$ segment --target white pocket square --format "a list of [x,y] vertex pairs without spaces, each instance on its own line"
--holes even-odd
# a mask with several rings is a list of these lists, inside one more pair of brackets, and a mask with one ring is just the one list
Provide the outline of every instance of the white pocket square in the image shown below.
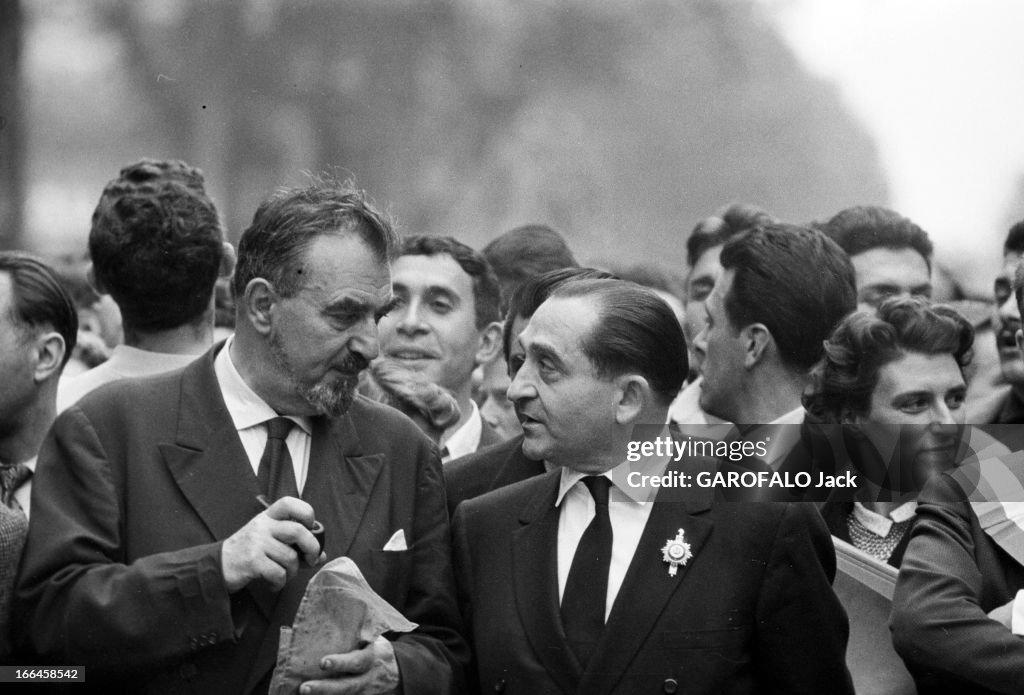
[[394,533],[383,548],[383,551],[404,551],[408,549],[404,529],[400,529]]

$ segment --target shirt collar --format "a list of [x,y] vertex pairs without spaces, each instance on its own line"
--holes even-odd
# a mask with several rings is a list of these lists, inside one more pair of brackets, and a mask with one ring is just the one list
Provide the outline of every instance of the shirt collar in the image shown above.
[[482,421],[477,404],[470,400],[472,410],[469,418],[463,425],[459,427],[442,443],[448,450],[450,459],[454,459],[476,451],[479,446],[482,433]]
[[869,509],[859,502],[854,502],[853,512],[858,521],[868,530],[877,536],[883,538],[887,536],[893,524],[907,521],[915,516],[917,500],[910,500],[891,511],[888,517],[882,515]]
[[802,424],[805,420],[805,411],[802,405],[784,414],[778,418],[767,424],[792,424],[797,425]]
[[[231,359],[230,350],[234,336],[230,336],[215,358],[214,371],[226,406],[236,429],[240,431],[257,426],[280,415],[251,389],[241,376]],[[302,416],[287,416],[301,427],[308,436],[312,430],[310,417]]]
[[[613,489],[617,490],[625,500],[640,505],[652,502],[658,490],[656,486],[635,486],[628,484],[631,473],[638,472],[642,475],[658,477],[664,475],[671,457],[664,457],[646,457],[636,462],[626,461],[601,474],[611,480]],[[573,486],[585,477],[595,474],[562,467],[558,494],[554,506],[560,506],[565,496]]]

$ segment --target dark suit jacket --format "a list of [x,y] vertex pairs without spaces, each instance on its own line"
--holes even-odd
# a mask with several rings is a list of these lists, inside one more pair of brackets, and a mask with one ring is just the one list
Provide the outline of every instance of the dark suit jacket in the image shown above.
[[[770,503],[726,503],[715,500],[711,489],[662,487],[587,672],[582,672],[566,643],[560,621],[556,563],[559,509],[554,506],[561,472],[553,471],[464,502],[456,512],[453,524],[456,571],[460,598],[475,650],[478,690],[533,695],[561,693],[622,694],[669,692],[694,693],[852,693],[844,660],[848,629],[846,616],[830,585],[835,572],[835,557],[829,534],[813,505]],[[694,557],[672,577],[662,559],[662,546],[682,528]],[[717,461],[701,459],[686,462],[687,473],[716,469]]]
[[454,514],[455,509],[462,501],[479,496],[487,492],[545,472],[544,462],[527,458],[522,451],[523,434],[519,436],[479,450],[450,462],[444,466],[444,472],[449,513]]
[[[34,482],[32,521],[19,583],[20,610],[35,650],[61,663],[85,665],[90,683],[106,677],[129,692],[241,693],[264,687],[276,658],[279,626],[290,625],[313,569],[305,568],[277,594],[258,581],[229,597],[224,586],[220,564],[221,542],[261,511],[256,479],[220,394],[213,369],[215,349],[183,370],[147,379],[119,381],[93,393],[58,418],[42,449]],[[327,559],[347,555],[356,562],[372,587],[421,628],[393,642],[406,692],[446,692],[466,655],[454,592],[443,483],[436,447],[406,418],[391,409],[358,397],[346,417],[315,418],[308,475],[303,494],[325,526]],[[408,551],[382,551],[391,536],[401,528],[407,537]]]
[[914,677],[920,693],[1024,693],[1024,639],[985,615],[1014,598],[1018,590],[1024,587],[1024,567],[996,544],[983,529],[956,482],[946,474],[928,483],[918,497],[917,519],[900,571],[893,600],[892,625],[894,645]]

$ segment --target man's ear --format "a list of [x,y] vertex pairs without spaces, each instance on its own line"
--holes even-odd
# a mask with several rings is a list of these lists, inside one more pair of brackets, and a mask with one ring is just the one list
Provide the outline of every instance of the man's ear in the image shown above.
[[264,335],[269,335],[272,325],[271,316],[274,305],[279,301],[279,297],[272,284],[264,278],[253,278],[246,286],[241,301],[243,305],[242,313],[257,332]]
[[227,242],[222,242],[223,253],[218,274],[219,278],[229,278],[234,271],[237,261],[237,257],[233,246]]
[[34,370],[34,380],[37,384],[42,383],[52,377],[59,375],[64,362],[64,358],[67,346],[62,335],[56,331],[41,332],[34,340],[34,355],[35,359]]
[[774,339],[767,327],[760,323],[753,323],[742,329],[741,336],[744,341],[745,354],[744,359],[744,367],[750,370],[765,359],[771,347],[774,346]]
[[86,268],[86,279],[90,286],[99,294],[110,294],[100,280],[96,277],[94,265],[91,261]]
[[487,364],[497,358],[502,353],[502,322],[495,321],[487,325],[480,333],[478,349],[475,355],[475,365]]
[[618,424],[626,424],[637,423],[639,419],[653,401],[654,394],[647,379],[641,375],[633,374],[626,374],[616,378],[615,383],[617,387],[615,409],[615,419]]

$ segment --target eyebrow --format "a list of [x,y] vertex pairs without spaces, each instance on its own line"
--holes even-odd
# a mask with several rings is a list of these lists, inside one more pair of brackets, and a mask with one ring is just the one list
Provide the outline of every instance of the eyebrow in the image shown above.
[[462,301],[462,297],[453,289],[443,286],[428,286],[423,295],[430,298],[441,296],[450,300],[456,304],[460,304]]
[[925,389],[921,390],[915,390],[898,393],[892,398],[891,403],[895,404],[905,400],[915,399],[924,397],[931,400],[934,394],[930,390]]
[[[461,299],[459,293],[451,287],[444,285],[428,285],[423,290],[423,296],[443,295],[451,298],[457,301]],[[392,283],[394,291],[399,292],[410,293],[410,286],[405,283],[396,281]]]
[[526,352],[533,355],[537,360],[546,358],[554,363],[555,367],[562,371],[566,371],[564,362],[554,349],[549,346],[544,344],[533,343],[526,348]]
[[324,307],[324,313],[335,315],[344,314],[355,314],[366,313],[373,310],[376,315],[382,315],[393,309],[399,298],[392,295],[387,302],[378,307],[375,302],[369,302],[350,297],[344,297]]

